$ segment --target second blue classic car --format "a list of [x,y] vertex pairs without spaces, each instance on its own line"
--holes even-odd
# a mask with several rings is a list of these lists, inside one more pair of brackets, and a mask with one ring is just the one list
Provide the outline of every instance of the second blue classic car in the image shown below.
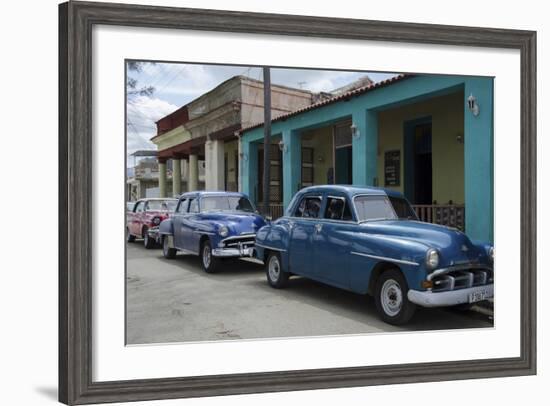
[[206,272],[214,272],[218,267],[221,259],[227,258],[253,257],[256,231],[266,224],[263,218],[258,214],[246,195],[238,193],[226,192],[192,192],[181,195],[174,214],[168,219],[162,222],[159,229],[163,251],[163,255],[167,258],[174,258],[178,251],[201,256],[203,266]]
[[420,222],[406,199],[399,193],[385,189],[330,185],[304,188],[294,196],[284,216],[259,230],[256,236],[257,256],[265,262],[268,283],[275,288],[285,287],[291,274],[301,275],[331,285],[361,294],[370,294],[374,297],[377,310],[384,321],[393,324],[403,324],[411,319],[417,305],[428,307],[462,305],[493,298],[493,246],[487,243],[474,243],[461,231],[444,226]]

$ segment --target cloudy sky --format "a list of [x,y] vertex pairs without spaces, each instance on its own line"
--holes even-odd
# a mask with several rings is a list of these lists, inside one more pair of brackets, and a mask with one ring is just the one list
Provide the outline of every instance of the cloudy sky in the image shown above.
[[[189,64],[159,63],[152,64],[148,63],[142,65],[141,72],[128,71],[128,76],[137,81],[137,88],[153,86],[154,92],[150,95],[129,95],[127,102],[127,155],[137,150],[148,149],[156,149],[155,145],[149,139],[154,136],[156,132],[155,122],[164,116],[195,99],[204,93],[214,88],[224,81],[236,75],[243,75],[256,79],[262,80],[262,69],[257,67]],[[385,73],[288,69],[271,68],[271,83],[310,90],[315,92],[324,91],[330,91],[345,85],[366,75],[376,82],[396,75]],[[133,165],[133,159],[128,159],[128,166]]]

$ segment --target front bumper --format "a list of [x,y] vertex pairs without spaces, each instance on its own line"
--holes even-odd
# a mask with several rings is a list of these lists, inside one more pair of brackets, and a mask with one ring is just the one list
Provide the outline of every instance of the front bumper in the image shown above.
[[147,230],[147,231],[149,238],[154,239],[158,244],[160,241],[160,237],[159,228],[158,226],[156,227],[152,227]]
[[231,258],[242,257],[253,257],[255,254],[255,249],[252,247],[237,247],[235,248],[216,248],[212,250],[212,255],[215,257]]
[[424,307],[440,307],[457,305],[479,301],[493,298],[494,294],[494,284],[489,284],[462,289],[438,292],[426,291],[409,290],[408,294],[408,298],[411,302]]

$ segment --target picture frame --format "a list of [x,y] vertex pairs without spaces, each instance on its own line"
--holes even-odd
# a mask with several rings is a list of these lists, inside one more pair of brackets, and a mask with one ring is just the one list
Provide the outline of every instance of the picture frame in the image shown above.
[[[59,401],[68,404],[77,404],[147,400],[376,385],[528,375],[536,373],[536,32],[515,30],[317,17],[102,3],[70,2],[59,5]],[[92,231],[91,226],[92,158],[92,28],[95,24],[258,34],[271,34],[326,38],[499,48],[519,50],[521,62],[521,152],[521,270],[521,324],[521,353],[519,357],[410,364],[297,370],[188,377],[99,382],[93,381],[91,372],[93,355],[92,336]]]

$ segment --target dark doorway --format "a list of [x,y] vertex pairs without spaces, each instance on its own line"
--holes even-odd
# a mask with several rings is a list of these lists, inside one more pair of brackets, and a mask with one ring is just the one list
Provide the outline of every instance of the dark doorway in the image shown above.
[[416,120],[405,124],[405,194],[408,199],[414,204],[432,204],[432,127],[431,118]]
[[352,184],[352,146],[346,146],[344,147],[340,147],[335,149],[335,184]]

